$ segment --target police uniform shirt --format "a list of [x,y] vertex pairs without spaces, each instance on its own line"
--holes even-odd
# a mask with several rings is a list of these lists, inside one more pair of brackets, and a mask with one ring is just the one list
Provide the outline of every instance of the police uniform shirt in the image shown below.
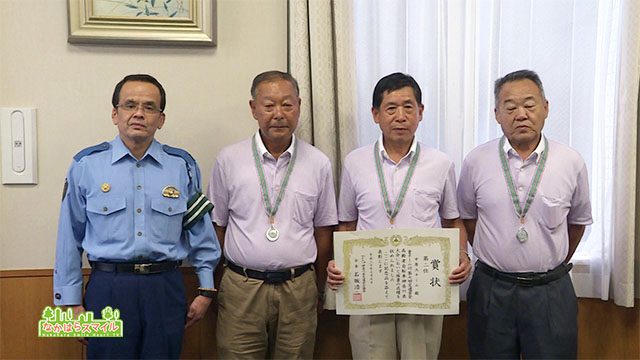
[[220,247],[214,233],[209,214],[204,212],[199,220],[183,229],[188,201],[200,191],[200,173],[194,160],[191,165],[184,159],[190,156],[185,151],[165,146],[154,140],[140,161],[133,157],[120,138],[116,137],[113,141],[89,148],[77,154],[69,169],[60,214],[54,276],[54,304],[59,305],[73,305],[82,303],[82,286],[81,257],[84,249],[90,261],[129,262],[140,263],[189,259],[195,268],[201,288],[214,288],[213,271],[220,256]]

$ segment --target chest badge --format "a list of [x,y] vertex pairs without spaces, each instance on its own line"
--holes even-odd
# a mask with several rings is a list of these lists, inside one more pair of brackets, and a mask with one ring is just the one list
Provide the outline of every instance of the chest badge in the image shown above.
[[179,190],[175,187],[170,185],[163,188],[162,192],[162,196],[164,197],[173,198],[177,198],[181,195],[180,194]]
[[109,192],[111,188],[110,184],[107,183],[103,183],[101,186],[102,193],[103,191],[104,193]]

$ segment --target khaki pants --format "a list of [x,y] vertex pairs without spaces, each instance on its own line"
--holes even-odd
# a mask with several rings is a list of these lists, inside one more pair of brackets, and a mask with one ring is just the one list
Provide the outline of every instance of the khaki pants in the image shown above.
[[442,329],[443,315],[386,314],[384,315],[351,315],[350,320],[350,342],[354,359],[397,359],[399,354],[401,359],[437,359],[440,348]]
[[310,270],[298,277],[281,284],[266,284],[260,280],[251,279],[227,269],[225,269],[220,286],[218,299],[219,305],[217,324],[218,357],[224,359],[263,359],[267,358],[288,359],[313,358],[317,320],[317,290],[314,270]]

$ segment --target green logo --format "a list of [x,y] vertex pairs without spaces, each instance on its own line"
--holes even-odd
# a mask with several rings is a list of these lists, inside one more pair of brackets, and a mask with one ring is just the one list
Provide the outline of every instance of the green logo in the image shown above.
[[94,319],[94,315],[92,311],[87,311],[79,315],[77,319],[73,319],[73,313],[70,307],[65,311],[57,307],[53,308],[48,306],[42,311],[42,318],[38,323],[38,337],[123,337],[123,322],[120,318],[120,313],[118,309],[113,309],[108,306],[101,311],[102,319]]

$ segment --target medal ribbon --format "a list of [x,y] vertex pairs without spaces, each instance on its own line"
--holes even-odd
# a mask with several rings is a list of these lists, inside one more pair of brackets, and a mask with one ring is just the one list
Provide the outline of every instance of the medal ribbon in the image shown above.
[[266,212],[269,217],[271,224],[277,212],[293,169],[297,153],[297,142],[287,168],[286,173],[281,183],[279,191],[274,205],[272,206],[268,191],[263,168],[258,151],[255,136],[252,139],[252,150],[255,163],[255,166],[259,176],[259,180],[263,197],[263,200]]
[[374,148],[374,155],[378,178],[380,186],[386,214],[387,214],[390,220],[393,225],[395,217],[398,213],[402,205],[410,181],[414,172],[420,152],[420,145],[416,143],[416,150],[410,162],[409,168],[404,180],[399,194],[396,200],[394,209],[391,209],[391,205],[386,185],[383,171],[381,161],[379,157],[379,142],[376,142]]
[[548,142],[546,138],[544,138],[545,145],[545,149],[542,154],[537,166],[536,171],[532,180],[525,203],[524,209],[521,208],[518,196],[515,189],[514,183],[503,147],[504,147],[505,137],[503,136],[500,141],[498,151],[499,149],[500,158],[503,172],[511,197],[515,211],[521,221],[522,222],[532,203],[538,187],[546,162],[549,150],[548,146]]

